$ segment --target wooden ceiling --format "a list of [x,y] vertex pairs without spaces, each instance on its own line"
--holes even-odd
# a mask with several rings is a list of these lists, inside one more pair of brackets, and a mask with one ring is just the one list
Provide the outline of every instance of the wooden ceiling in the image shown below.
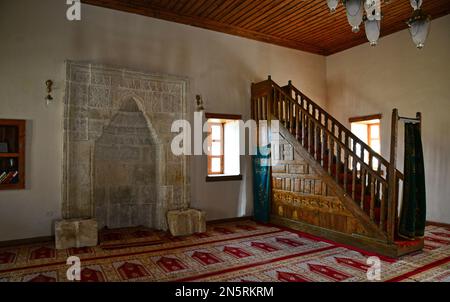
[[[347,21],[345,11],[341,2],[335,13],[330,13],[325,0],[81,0],[84,3],[109,8],[190,25],[239,36],[287,47],[323,55],[329,55],[367,42],[363,26],[358,34],[353,34]],[[412,8],[408,0],[391,0],[383,2],[382,7],[383,18],[381,25],[381,37],[406,28],[405,21],[412,15]],[[450,13],[450,0],[424,0],[422,7],[433,19]]]

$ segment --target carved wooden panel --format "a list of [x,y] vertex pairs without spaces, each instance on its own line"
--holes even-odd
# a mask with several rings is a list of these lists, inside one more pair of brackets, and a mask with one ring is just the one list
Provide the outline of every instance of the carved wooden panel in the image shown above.
[[294,149],[285,139],[281,136],[278,144],[273,144],[272,156],[274,165],[272,167],[272,173],[273,189],[316,195],[329,196],[329,193],[326,185],[319,176],[310,166]]
[[272,214],[286,218],[307,223],[328,229],[350,234],[354,233],[366,235],[364,227],[352,215],[336,197],[331,197],[304,195],[292,192],[273,190],[272,209]]
[[321,212],[345,216],[352,216],[351,214],[336,197],[312,196],[304,195],[286,191],[273,190],[273,203],[279,205],[283,207],[301,208],[303,210],[317,211]]
[[272,158],[273,162],[272,171],[272,203],[271,207],[272,215],[274,215],[318,226],[324,228],[350,234],[354,233],[366,235],[364,227],[351,213],[337,197],[328,189],[327,185],[308,163],[280,134],[279,140],[273,143]]

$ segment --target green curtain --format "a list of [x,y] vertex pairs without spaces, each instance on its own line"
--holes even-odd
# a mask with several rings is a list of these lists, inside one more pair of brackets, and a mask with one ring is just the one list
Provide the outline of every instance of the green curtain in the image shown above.
[[270,184],[271,180],[270,165],[270,148],[271,148],[270,144],[262,147],[259,147],[256,155],[252,156],[253,168],[253,185],[254,207],[254,217],[256,221],[264,223],[268,223],[270,216]]
[[399,228],[399,235],[406,238],[413,239],[424,235],[426,216],[426,201],[425,182],[424,165],[420,126],[418,123],[405,123],[405,142],[403,198],[400,215]]

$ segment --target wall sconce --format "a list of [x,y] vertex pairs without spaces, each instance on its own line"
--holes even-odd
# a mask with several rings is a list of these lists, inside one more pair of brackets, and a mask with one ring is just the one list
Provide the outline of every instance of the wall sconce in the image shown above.
[[196,95],[196,102],[197,106],[196,111],[204,111],[203,102],[203,101],[200,95]]
[[52,101],[53,101],[53,97],[51,96],[53,81],[49,80],[48,80],[44,83],[46,84],[46,88],[47,96],[46,95],[45,99],[47,103],[47,106],[51,100]]

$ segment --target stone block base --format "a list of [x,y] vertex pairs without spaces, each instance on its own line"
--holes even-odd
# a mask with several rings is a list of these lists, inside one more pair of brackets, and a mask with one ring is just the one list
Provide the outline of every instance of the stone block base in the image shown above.
[[68,219],[66,220],[60,220],[55,222],[55,243],[56,249],[62,249],[74,247],[81,247],[96,246],[98,242],[98,228],[96,220],[92,219]]
[[206,231],[206,216],[205,212],[200,210],[194,209],[187,209],[183,210],[174,210],[168,211],[167,216],[168,223],[170,232],[174,236],[182,236],[191,235],[194,233],[202,233]]

